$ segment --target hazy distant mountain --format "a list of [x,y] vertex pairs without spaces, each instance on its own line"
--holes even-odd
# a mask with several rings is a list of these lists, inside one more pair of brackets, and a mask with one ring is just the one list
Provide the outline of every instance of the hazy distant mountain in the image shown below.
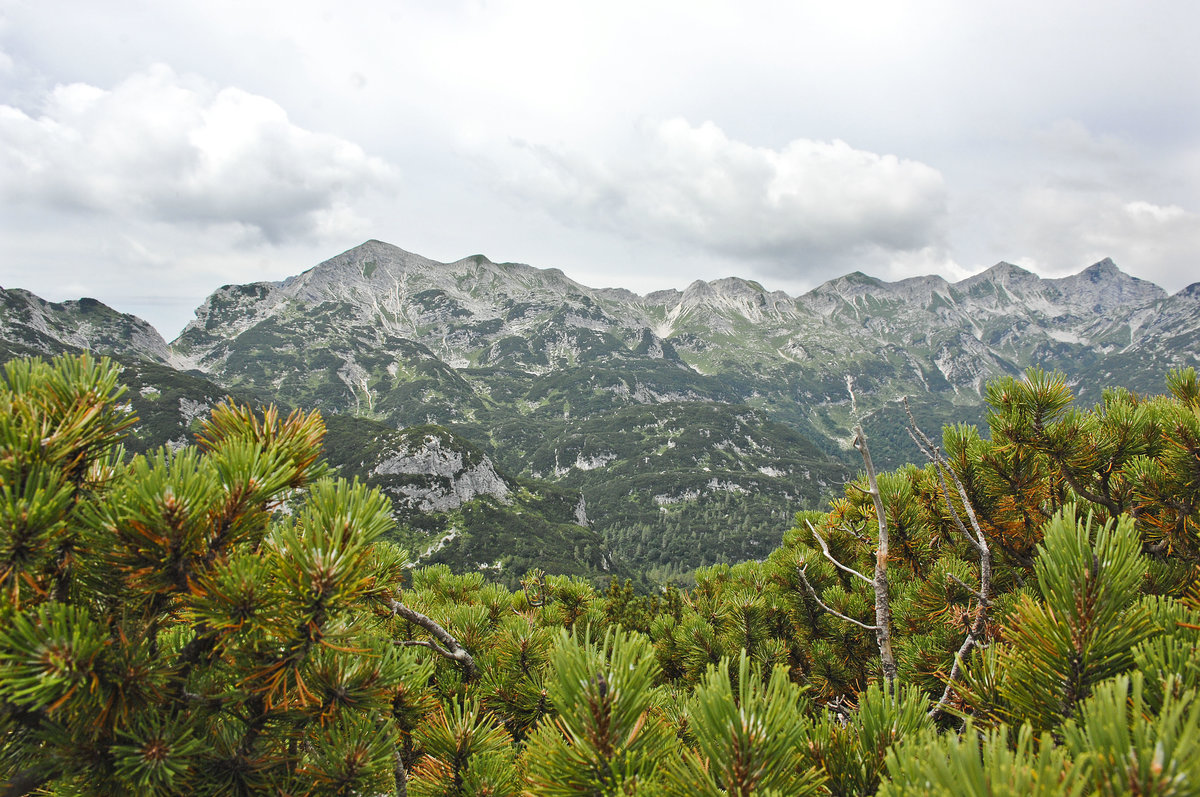
[[[1200,283],[1172,296],[1104,260],[1071,277],[1047,280],[1006,262],[956,284],[934,276],[886,283],[856,272],[830,281],[799,298],[768,291],[755,282],[731,278],[640,296],[621,289],[589,289],[556,270],[492,262],[479,255],[445,265],[373,240],[282,282],[223,287],[210,296],[178,339],[168,346],[136,319],[88,305],[93,316],[118,319],[104,336],[84,320],[83,302],[52,306],[22,292],[7,292],[2,336],[15,346],[55,340],[77,347],[114,350],[200,373],[217,384],[268,400],[376,421],[387,429],[440,424],[512,477],[554,481],[580,498],[579,522],[602,534],[617,556],[663,572],[686,570],[707,562],[762,556],[776,544],[794,512],[834,490],[856,464],[848,454],[846,374],[854,377],[878,461],[894,465],[910,456],[894,401],[908,395],[931,431],[949,421],[979,421],[985,381],[1035,365],[1066,371],[1083,401],[1096,400],[1103,385],[1158,391],[1170,366],[1195,364],[1200,347]],[[358,466],[378,478],[388,452],[378,448]]]

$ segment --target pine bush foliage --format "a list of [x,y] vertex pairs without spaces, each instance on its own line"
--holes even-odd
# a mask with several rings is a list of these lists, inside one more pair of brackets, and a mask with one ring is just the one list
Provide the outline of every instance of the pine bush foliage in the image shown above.
[[1028,720],[1037,731],[1054,729],[1076,714],[1078,706],[1097,684],[1132,667],[1135,648],[1151,631],[1150,616],[1136,600],[1145,569],[1138,537],[1128,516],[1102,525],[1075,516],[1075,507],[1067,507],[1047,522],[1034,569],[1041,601],[1025,595],[1012,610],[994,665],[1001,673],[998,699],[989,704],[985,696],[978,701],[990,716],[1001,716],[1018,725]]
[[689,710],[689,729],[696,743],[695,750],[671,762],[668,794],[714,796],[771,793],[801,796],[820,793],[822,776],[806,762],[803,752],[808,744],[812,725],[806,716],[803,692],[787,678],[786,669],[777,666],[765,680],[760,667],[752,665],[746,652],[741,653],[735,670],[727,658],[710,668],[693,696]]
[[1103,795],[1181,795],[1194,794],[1200,781],[1200,708],[1193,688],[1176,695],[1169,691],[1161,705],[1153,712],[1145,699],[1143,673],[1133,672],[1099,684],[1092,697],[1083,704],[1080,719],[1067,725],[1064,730],[1065,747],[1072,752],[1091,793]]
[[[388,542],[392,521],[387,497],[327,473],[318,456],[324,428],[320,415],[222,403],[213,408],[193,445],[129,456],[119,443],[132,424],[114,363],[83,356],[8,362],[0,380],[0,795],[522,795],[768,796],[885,794],[1048,795],[1195,795],[1200,776],[1200,389],[1193,369],[1173,371],[1161,397],[1110,389],[1093,409],[1076,407],[1064,378],[1037,370],[988,385],[989,434],[964,426],[944,429],[939,460],[878,475],[882,512],[890,531],[887,590],[899,683],[886,687],[873,620],[876,508],[862,478],[822,512],[806,511],[764,561],[707,567],[693,574],[694,588],[641,595],[626,581],[602,589],[578,579],[531,570],[516,591],[440,566],[412,569],[404,552]],[[986,546],[965,530],[970,512]]]
[[[7,506],[4,621],[0,641],[0,710],[9,793],[39,786],[96,794],[258,793],[270,790],[350,794],[395,787],[393,704],[397,692],[422,671],[416,655],[393,648],[386,625],[373,610],[401,576],[405,558],[379,540],[391,523],[387,499],[345,481],[322,479],[316,456],[323,429],[318,415],[261,413],[226,403],[215,408],[196,448],[158,451],[123,463],[114,445],[131,420],[120,408],[116,366],[82,357],[8,364],[0,397],[1,470]],[[276,515],[289,493],[302,489],[308,494],[303,509],[294,517]]]
[[1035,737],[1029,724],[1021,725],[1015,732],[1007,726],[981,732],[969,721],[960,733],[926,733],[901,746],[889,750],[887,757],[888,778],[877,792],[883,797],[1075,797],[1084,793],[1086,784],[1072,764],[1066,750],[1056,746],[1048,733]]
[[587,637],[569,636],[563,631],[550,661],[553,672],[549,695],[559,712],[552,722],[543,723],[531,737],[524,753],[532,793],[554,797],[573,795],[611,795],[634,794],[659,785],[659,775],[672,747],[666,727],[651,711],[653,685],[659,671],[646,637],[610,630],[597,645]]

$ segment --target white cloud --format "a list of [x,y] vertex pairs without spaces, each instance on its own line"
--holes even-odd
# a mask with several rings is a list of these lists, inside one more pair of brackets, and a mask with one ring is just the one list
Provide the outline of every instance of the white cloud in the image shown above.
[[793,140],[778,150],[733,140],[711,121],[696,127],[679,118],[644,127],[632,155],[601,161],[547,146],[521,144],[525,157],[504,165],[503,184],[567,223],[602,228],[650,239],[664,239],[728,257],[753,259],[763,269],[785,275],[829,265],[882,259],[939,247],[947,194],[939,171],[922,163],[859,150],[842,141]]
[[[951,278],[1006,258],[1060,275],[1109,254],[1125,269],[1175,289],[1196,279],[1195,215],[1200,209],[1200,105],[1194,102],[1200,3],[1135,4],[1113,0],[1051,4],[1030,0],[804,3],[752,0],[556,3],[549,0],[454,0],[435,4],[298,0],[282,15],[276,2],[244,0],[234,14],[212,2],[63,1],[9,3],[0,19],[0,283],[68,299],[81,290],[129,310],[149,294],[171,292],[184,315],[220,283],[282,278],[372,236],[447,261],[471,252],[563,269],[582,282],[649,289],[732,275],[752,276],[795,293],[852,268],[890,279],[935,270]],[[478,170],[480,156],[499,173],[499,190]],[[160,324],[178,330],[178,313]]]
[[346,140],[300,128],[290,122],[285,111],[273,101],[236,88],[220,88],[202,79],[180,75],[158,64],[128,77],[110,90],[82,83],[59,85],[45,97],[36,118],[12,106],[0,105],[0,200],[39,204],[51,210],[75,210],[143,220],[190,225],[241,225],[269,241],[316,237],[355,222],[350,203],[365,193],[389,185],[394,178],[389,166]]
[[1159,150],[1129,136],[1099,131],[1074,119],[1061,119],[1028,135],[1029,146],[1006,183],[989,193],[986,220],[994,224],[991,251],[1006,251],[1003,257],[1053,277],[1071,273],[1109,256],[1122,268],[1174,292],[1197,279],[1197,257],[1200,252],[1200,214],[1195,203],[1196,172],[1188,168],[1186,154]]
[[1073,273],[1083,266],[1111,256],[1119,266],[1135,268],[1138,274],[1173,291],[1197,280],[1197,265],[1200,260],[1200,214],[1174,204],[1160,204],[1140,199],[1129,199],[1110,191],[1073,190],[1065,187],[1042,187],[1028,190],[1022,198],[1021,211],[1027,230],[1023,245],[1036,254],[1025,258],[1045,273],[1056,274]]

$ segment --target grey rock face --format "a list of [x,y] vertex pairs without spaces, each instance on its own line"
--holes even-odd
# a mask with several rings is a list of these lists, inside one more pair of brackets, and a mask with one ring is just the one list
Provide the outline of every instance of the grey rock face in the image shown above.
[[386,488],[393,498],[407,507],[425,512],[452,510],[484,494],[506,502],[510,492],[509,486],[496,471],[490,459],[484,454],[477,463],[467,463],[461,450],[447,447],[439,435],[429,434],[423,437],[419,444],[397,451],[395,455],[381,461],[372,469],[372,476],[406,475],[422,477],[415,480],[394,482]]

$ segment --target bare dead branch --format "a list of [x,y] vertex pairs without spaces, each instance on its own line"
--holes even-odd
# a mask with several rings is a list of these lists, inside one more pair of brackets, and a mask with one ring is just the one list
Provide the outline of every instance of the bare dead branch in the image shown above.
[[[955,524],[979,555],[980,565],[980,585],[978,590],[971,588],[955,575],[947,574],[949,578],[964,588],[979,601],[979,611],[957,652],[942,695],[928,713],[934,720],[941,716],[953,695],[955,685],[961,676],[963,662],[974,647],[982,645],[986,632],[987,614],[989,608],[992,576],[992,559],[990,549],[961,479],[945,459],[939,447],[919,428],[905,398],[903,403],[910,425],[909,434],[932,464],[939,477],[942,495]],[[964,524],[955,507],[946,480],[947,472],[953,481],[971,529]]]
[[441,656],[448,659],[454,659],[454,654],[438,645],[431,640],[393,640],[393,644],[397,646],[412,647],[424,647],[433,650]]
[[400,749],[397,746],[394,750],[394,764],[393,768],[395,784],[396,788],[395,797],[407,797],[407,785],[408,781],[407,774]]
[[850,623],[869,631],[878,633],[879,626],[869,625],[846,615],[832,608],[822,601],[807,578],[806,572],[806,568],[798,567],[797,570],[801,580],[809,594],[822,610],[842,620]]
[[889,552],[889,535],[886,514],[867,441],[858,412],[852,377],[847,374],[846,382],[854,418],[854,446],[862,456],[867,475],[869,491],[876,512],[878,523],[878,542],[876,550],[876,561],[873,584],[875,594],[876,634],[881,660],[881,668],[887,694],[891,697],[895,696],[895,684],[898,670],[893,653],[891,639],[891,619],[887,572]]
[[959,578],[953,574],[948,573],[946,577],[966,590],[983,604],[989,603],[987,597],[977,590],[969,586]]
[[977,542],[964,524],[954,504],[949,498],[949,491],[941,465],[942,458],[939,450],[932,442],[916,425],[915,419],[908,407],[906,397],[903,401],[910,425],[907,430],[910,437],[930,463],[934,465],[939,479],[942,494],[947,503],[947,508],[955,525],[959,530],[973,545],[977,547]]
[[[938,476],[942,493],[952,520],[961,533],[977,551],[980,551],[980,540],[967,528],[950,497],[950,492],[946,482],[944,469],[950,471],[957,484],[961,484],[942,456],[939,448],[918,426],[905,397],[902,402],[909,421],[908,434],[922,453],[935,468]],[[962,493],[965,500],[965,489]],[[978,526],[973,520],[973,526]]]
[[392,599],[389,604],[393,614],[419,626],[443,644],[439,645],[430,640],[398,640],[395,644],[427,647],[447,659],[455,662],[462,667],[465,680],[470,681],[476,677],[477,672],[473,657],[456,639],[434,620],[406,606],[400,602]]
[[986,539],[980,526],[972,504],[966,493],[965,487],[955,472],[946,465],[946,469],[949,473],[955,485],[971,526],[974,532],[974,536],[980,547],[986,551],[987,547]]
[[819,544],[825,557],[836,567],[847,573],[857,577],[868,584],[874,584],[873,580],[851,567],[844,565],[832,555],[825,541],[810,522],[806,520],[809,529]]
[[868,542],[867,537],[850,525],[844,525],[837,527],[841,530],[849,534],[859,541],[864,543]]
[[969,633],[956,653],[953,664],[942,694],[938,701],[927,714],[930,718],[936,720],[940,718],[953,695],[954,686],[961,675],[962,663],[969,652],[976,643],[973,634]]

